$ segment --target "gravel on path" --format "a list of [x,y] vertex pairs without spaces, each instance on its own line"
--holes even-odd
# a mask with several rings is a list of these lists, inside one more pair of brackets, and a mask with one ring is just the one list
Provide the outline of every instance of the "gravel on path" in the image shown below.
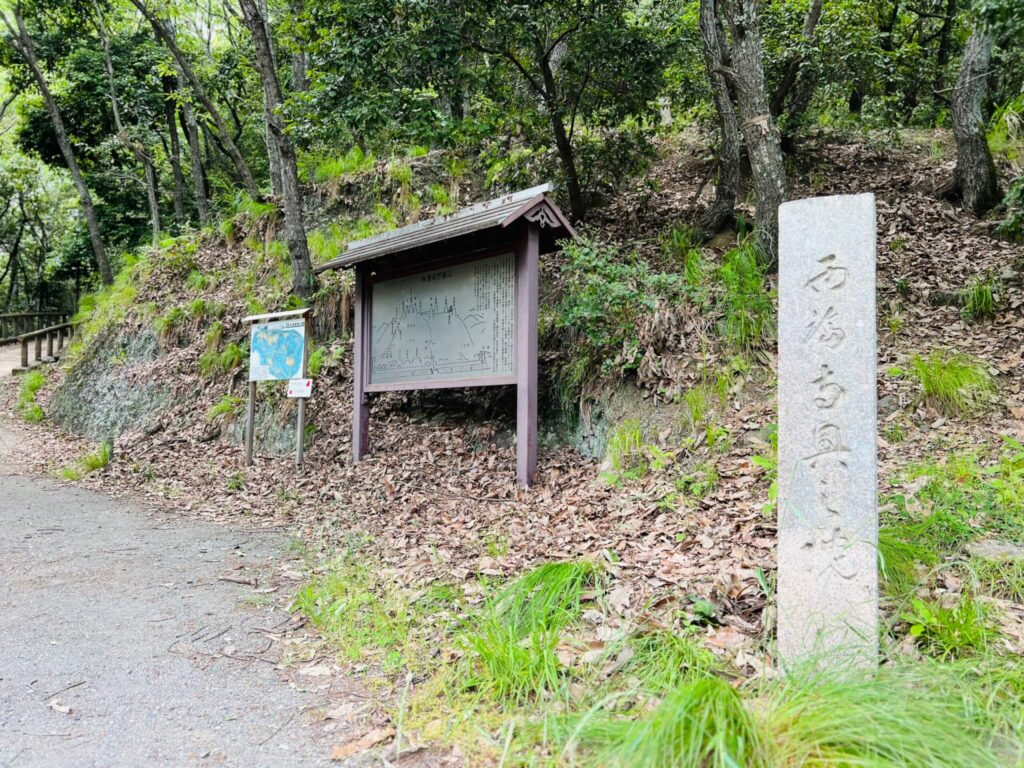
[[271,642],[270,633],[290,618],[278,610],[243,603],[252,588],[220,579],[244,563],[246,571],[271,565],[285,543],[280,535],[236,530],[153,511],[51,481],[5,474],[5,460],[11,470],[16,449],[10,434],[0,434],[0,768],[52,766],[60,768],[170,766],[328,766],[328,747],[317,742],[305,714],[324,702],[283,682],[272,664],[259,658]]

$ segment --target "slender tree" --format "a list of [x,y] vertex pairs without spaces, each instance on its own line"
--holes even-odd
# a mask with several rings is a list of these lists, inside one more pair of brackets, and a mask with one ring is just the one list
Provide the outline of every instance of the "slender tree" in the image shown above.
[[172,168],[173,188],[173,202],[175,217],[180,226],[186,219],[184,208],[184,177],[181,165],[181,148],[175,113],[173,79],[168,77],[161,77],[164,96],[163,102],[164,116],[168,141],[166,153]]
[[166,22],[158,17],[146,4],[143,0],[130,0],[133,4],[150,24],[159,40],[168,48],[176,62],[177,67],[189,84],[196,97],[208,113],[216,128],[221,145],[231,160],[244,185],[252,195],[257,195],[259,191],[252,174],[222,116],[203,86],[187,58],[178,46],[174,33]]
[[793,136],[800,124],[814,93],[815,78],[812,69],[808,64],[816,39],[816,30],[823,11],[824,0],[812,0],[804,20],[799,47],[786,64],[780,82],[771,98],[770,111],[774,120],[784,116],[783,127],[784,132],[783,143],[791,145]]
[[310,297],[316,291],[316,280],[312,269],[305,229],[302,196],[299,179],[295,149],[286,128],[281,110],[284,100],[282,89],[277,74],[267,24],[254,0],[239,0],[245,23],[253,39],[256,65],[263,87],[266,122],[269,127],[268,141],[277,145],[285,222],[285,233],[291,258],[293,292],[302,297]]
[[720,0],[719,5],[728,26],[731,38],[731,61],[726,73],[735,92],[741,124],[740,128],[749,154],[757,203],[756,222],[757,239],[763,261],[770,270],[777,266],[778,224],[778,208],[787,198],[788,186],[779,132],[770,112],[765,82],[761,34],[759,24],[759,0]]
[[147,201],[150,214],[152,245],[157,246],[160,240],[161,226],[159,204],[158,185],[155,165],[152,156],[146,150],[142,142],[127,131],[122,121],[108,34],[101,10],[97,0],[93,0],[96,28],[99,33],[103,50],[105,70],[108,81],[109,96],[118,139],[132,154],[143,168],[147,195]]
[[703,43],[705,61],[718,121],[719,143],[717,158],[718,174],[714,201],[701,218],[699,225],[705,238],[711,238],[733,219],[740,178],[741,140],[735,109],[724,73],[727,55],[723,32],[715,10],[715,0],[700,0],[699,26]]
[[208,195],[202,151],[199,138],[199,130],[194,112],[186,94],[187,89],[185,78],[178,67],[177,72],[177,93],[179,97],[178,110],[181,126],[188,145],[195,199],[200,225],[206,225],[210,219],[210,214],[208,202]]
[[998,203],[1000,198],[996,171],[985,135],[985,118],[983,106],[987,96],[989,71],[993,45],[992,35],[979,21],[966,43],[959,75],[953,94],[951,116],[957,151],[957,163],[952,180],[940,191],[946,196],[959,196],[965,209],[980,217]]
[[42,97],[51,120],[59,147],[79,196],[82,210],[86,220],[93,252],[100,272],[101,280],[108,285],[113,282],[113,276],[99,228],[91,193],[81,172],[60,111],[36,56],[34,42],[26,27],[22,13],[22,6],[19,0],[11,10],[12,21],[6,12],[0,11],[0,18],[9,32],[12,45],[25,62]]

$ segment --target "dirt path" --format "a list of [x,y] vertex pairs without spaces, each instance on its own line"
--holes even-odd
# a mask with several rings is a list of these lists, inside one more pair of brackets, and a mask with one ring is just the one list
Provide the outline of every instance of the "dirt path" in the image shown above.
[[20,365],[20,345],[16,344],[0,345],[0,378],[10,376],[13,368]]
[[244,563],[246,575],[269,568],[284,544],[279,535],[239,531],[155,512],[45,480],[13,476],[13,439],[0,428],[0,767],[35,766],[247,766],[327,765],[328,748],[316,742],[304,712],[324,702],[282,682],[267,654],[274,633],[290,619],[283,611],[244,605],[242,597],[257,594],[249,587],[219,579]]

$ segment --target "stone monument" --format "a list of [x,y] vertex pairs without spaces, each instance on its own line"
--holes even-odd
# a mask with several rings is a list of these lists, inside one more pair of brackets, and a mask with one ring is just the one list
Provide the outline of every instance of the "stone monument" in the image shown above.
[[846,653],[873,664],[877,656],[878,613],[876,435],[876,214],[873,194],[810,198],[786,203],[779,208],[779,393],[778,650],[783,663],[812,659],[830,660]]

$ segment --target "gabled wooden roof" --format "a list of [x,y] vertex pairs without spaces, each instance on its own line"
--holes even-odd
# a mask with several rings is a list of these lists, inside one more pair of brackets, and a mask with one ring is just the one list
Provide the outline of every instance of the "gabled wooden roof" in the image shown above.
[[576,237],[575,230],[556,205],[547,195],[551,188],[551,184],[544,184],[467,207],[446,216],[440,216],[367,238],[349,243],[343,255],[316,268],[316,272],[347,267],[377,258],[410,251],[486,230],[505,228],[520,220],[535,222],[555,236]]

